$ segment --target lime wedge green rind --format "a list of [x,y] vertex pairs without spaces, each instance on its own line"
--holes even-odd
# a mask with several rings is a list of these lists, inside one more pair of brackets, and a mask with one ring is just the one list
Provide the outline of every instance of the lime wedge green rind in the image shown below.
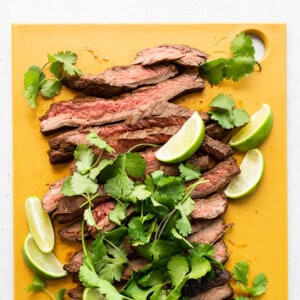
[[52,252],[50,253],[45,253],[41,252],[39,248],[35,242],[30,232],[25,239],[22,246],[22,254],[25,261],[30,268],[37,274],[42,277],[46,279],[59,279],[67,276],[68,272],[63,269],[63,265]]
[[259,147],[266,139],[270,133],[272,128],[273,122],[273,113],[271,107],[267,104],[263,104],[261,108],[257,112],[252,115],[249,123],[241,129],[233,136],[229,142],[229,145],[234,149],[238,151],[245,152],[252,149]]
[[259,149],[252,149],[247,152],[240,166],[241,171],[229,184],[226,188],[224,192],[227,197],[233,199],[238,199],[244,197],[253,193],[257,188],[262,179],[264,172],[265,167],[263,155]]
[[170,163],[178,163],[183,161],[187,159],[195,153],[198,149],[202,143],[204,138],[205,132],[205,126],[204,122],[198,112],[194,112],[192,116],[186,121],[176,134],[172,137],[157,151],[155,155],[157,159],[163,162]]
[[41,201],[39,198],[31,196],[26,199],[25,204],[25,209],[26,217],[29,227],[31,233],[36,243],[42,252],[46,253],[50,253],[53,249],[55,244],[55,235],[53,225],[50,216],[44,212]]

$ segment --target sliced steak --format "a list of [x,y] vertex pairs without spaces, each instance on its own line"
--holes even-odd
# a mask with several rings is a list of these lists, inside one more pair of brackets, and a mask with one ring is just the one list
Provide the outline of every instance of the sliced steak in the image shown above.
[[82,296],[84,288],[83,286],[78,286],[78,287],[71,289],[67,290],[66,293],[69,296],[70,300],[81,300],[82,298]]
[[197,49],[184,45],[170,45],[166,44],[162,45],[156,47],[144,49],[137,53],[137,55],[133,63],[136,64],[151,65],[166,61],[171,61],[180,65],[197,67],[206,61],[208,56],[207,54]]
[[81,251],[77,251],[71,258],[68,263],[63,266],[63,267],[67,272],[71,273],[75,273],[79,272],[79,270],[82,264],[83,261],[84,253],[82,249]]
[[219,161],[225,160],[228,157],[233,155],[233,151],[231,147],[227,144],[226,144],[221,141],[214,139],[207,135],[206,134],[202,144],[200,148],[203,152],[208,154],[215,159]]
[[[134,109],[124,122],[113,124],[74,129],[50,138],[48,141],[50,148],[48,152],[49,158],[51,163],[65,162],[73,158],[73,153],[77,145],[81,143],[87,143],[86,136],[91,130],[95,131],[101,138],[107,141],[115,139],[120,135],[126,132],[145,129],[152,127],[160,127],[160,128],[172,126],[181,126],[192,115],[193,111],[171,103],[165,102],[159,102],[140,109]],[[201,113],[202,118],[207,121],[209,117],[207,113]]]
[[[115,201],[109,201],[104,203],[100,204],[92,210],[95,221],[98,228],[102,232],[109,231],[115,228],[116,224],[112,223],[109,219],[109,213],[114,209],[115,205]],[[59,235],[66,240],[73,241],[81,241],[81,227],[82,221],[77,222],[66,226],[59,231]],[[94,235],[97,229],[91,226],[88,226],[85,231],[85,236],[90,237]]]
[[226,197],[223,193],[221,194],[214,194],[207,199],[195,199],[195,206],[193,211],[190,216],[194,219],[212,219],[217,217],[224,213],[227,207],[227,201]]
[[63,179],[59,179],[49,186],[49,188],[47,192],[44,196],[42,200],[42,204],[43,208],[46,213],[50,213],[56,209],[58,204],[65,196],[61,193],[61,189],[63,184],[65,180],[65,178]]
[[61,101],[52,104],[48,110],[40,119],[40,128],[42,133],[48,134],[63,128],[85,126],[83,127],[113,123],[125,120],[134,108],[139,107],[147,106],[151,103],[157,103],[161,101],[168,101],[187,93],[201,91],[204,87],[204,81],[193,71],[188,71],[183,74],[171,79],[164,81],[153,86],[139,88],[130,93],[126,93],[113,100],[109,100],[101,98],[87,97],[79,97],[69,101]]
[[230,130],[222,128],[217,122],[212,122],[214,123],[207,124],[205,130],[206,135],[207,135],[213,138],[214,139],[218,140],[222,140],[227,137],[230,132]]
[[229,254],[228,249],[225,243],[221,238],[220,240],[215,243],[214,246],[214,252],[215,250],[213,257],[219,262],[223,264],[226,262],[229,257]]
[[[191,279],[193,280],[188,280],[186,284],[183,288],[182,291],[183,296],[187,296],[192,297],[199,295],[213,288],[221,286],[225,284],[229,281],[231,277],[230,273],[226,270],[222,270],[214,266],[214,270],[215,276],[212,278],[211,274],[208,274],[199,280]],[[211,300],[217,300],[215,298],[211,298]],[[195,298],[190,298],[190,299],[194,299]]]
[[189,299],[192,300],[220,300],[231,299],[231,298],[233,295],[233,290],[229,284],[223,284],[225,285],[218,286],[201,293]]
[[158,65],[145,67],[141,65],[117,66],[110,68],[99,74],[87,74],[80,77],[69,77],[63,80],[64,85],[76,91],[81,92],[87,95],[102,97],[107,98],[121,94],[141,86],[157,84],[158,83],[173,77],[179,73],[175,65],[167,64]]
[[[221,192],[227,185],[236,175],[240,173],[240,170],[234,158],[230,158],[217,164],[214,168],[207,172],[203,173],[203,178],[208,181],[201,184],[196,187],[191,194],[192,198],[202,198],[216,192]],[[190,185],[193,181],[189,183]]]
[[[190,242],[209,244],[213,244],[221,238],[225,233],[228,226],[221,217],[218,217],[218,218],[210,220],[210,222],[205,222],[205,226],[188,236],[187,240]],[[192,227],[194,228],[200,225],[194,222],[193,221]]]

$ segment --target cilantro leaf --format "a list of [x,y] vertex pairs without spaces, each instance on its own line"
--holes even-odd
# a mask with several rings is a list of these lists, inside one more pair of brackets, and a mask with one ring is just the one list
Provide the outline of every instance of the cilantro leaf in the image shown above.
[[213,109],[209,111],[212,119],[218,122],[220,126],[226,129],[230,129],[234,127],[239,127],[249,122],[250,118],[248,113],[244,110],[239,108],[235,108],[235,102],[230,96],[220,93],[212,100],[209,104]]
[[128,229],[129,237],[131,238],[131,242],[133,246],[136,246],[143,245],[149,242],[153,233],[157,227],[157,225],[155,221],[150,224],[147,224],[147,226],[145,226],[145,221],[149,221],[154,216],[149,214],[144,217],[144,218],[140,217],[136,217],[132,218],[131,219],[128,224]]
[[235,126],[231,123],[233,123],[233,121],[228,111],[222,110],[212,110],[208,112],[210,113],[211,119],[217,121],[220,126],[225,129],[231,129]]
[[199,178],[200,174],[201,176],[200,168],[198,167],[196,167],[189,163],[186,163],[185,165],[181,163],[179,166],[180,175],[186,182],[189,181]]
[[247,56],[255,58],[254,57],[255,53],[255,49],[253,45],[252,39],[250,35],[245,34],[245,32],[240,32],[242,33],[237,34],[233,40],[232,39],[231,47],[231,51],[234,55],[235,56]]
[[141,184],[140,185],[136,185],[130,196],[130,201],[135,203],[135,202],[139,201],[143,201],[147,199],[151,196],[151,192],[148,190],[147,190],[145,185]]
[[91,167],[95,159],[95,156],[93,150],[88,147],[88,145],[84,144],[79,144],[76,148],[74,152],[74,157],[76,161],[76,163],[77,171],[83,174],[87,173]]
[[233,111],[233,116],[234,126],[236,127],[240,127],[244,125],[250,121],[250,117],[248,113],[243,109],[237,108],[236,107]]
[[72,51],[68,51],[62,52],[64,51],[59,51],[58,53],[54,55],[48,54],[48,60],[50,63],[54,63],[59,62],[61,63],[64,70],[68,75],[72,76],[76,75],[81,76],[82,74],[82,72],[77,68],[73,65],[75,64],[77,60],[77,56],[76,54],[71,52]]
[[225,79],[231,79],[236,82],[246,75],[250,74],[254,71],[254,67],[257,63],[260,69],[261,69],[260,65],[256,61],[254,57],[255,53],[255,50],[251,36],[242,32],[232,40],[231,45],[231,51],[234,57],[228,58],[220,58],[210,61],[203,63],[199,68],[199,72],[202,77],[207,79],[210,84],[214,85],[219,83]]
[[111,147],[99,136],[98,135],[95,131],[91,130],[89,134],[86,137],[87,141],[101,149],[103,149],[107,151],[109,153],[113,153],[115,150]]
[[85,175],[80,174],[76,172],[71,177],[71,185],[73,192],[74,190],[75,195],[87,194],[91,195],[96,193],[98,189],[98,184],[87,176]]
[[168,263],[167,268],[168,266],[168,270],[172,283],[173,286],[177,286],[179,284],[186,278],[186,276],[189,271],[189,266],[187,258],[183,256],[180,255],[176,255],[172,257]]
[[96,180],[96,179],[100,174],[106,167],[111,165],[113,164],[113,160],[104,159],[102,160],[101,160],[99,164],[95,167],[91,169],[89,173],[89,177],[94,180]]
[[121,225],[121,223],[126,217],[126,212],[127,204],[121,204],[118,202],[115,207],[109,214],[109,220],[113,222],[118,225]]
[[36,273],[33,278],[32,283],[26,288],[27,292],[36,292],[44,290],[46,286],[45,281],[40,278]]
[[248,75],[254,71],[254,67],[256,63],[255,59],[250,57],[241,56],[237,56],[228,60],[228,61],[225,68],[226,78],[228,79],[232,79],[233,81],[237,81],[239,80],[246,75]]
[[133,153],[129,152],[127,153],[126,154],[126,170],[130,177],[131,176],[137,178],[144,176],[146,167],[146,162],[145,160],[139,153],[135,152]]
[[57,300],[64,300],[64,296],[66,292],[66,289],[65,288],[60,290],[56,293],[55,298]]
[[253,289],[251,294],[254,296],[259,296],[266,292],[267,288],[266,287],[268,283],[268,280],[265,274],[263,273],[259,273],[258,276],[257,274],[253,280],[252,286],[253,284]]
[[84,220],[86,221],[89,226],[92,226],[97,228],[97,225],[94,218],[90,204],[84,211],[83,216]]
[[233,277],[235,280],[240,282],[247,286],[248,284],[248,277],[249,265],[247,262],[241,261],[235,265],[235,266],[233,270]]
[[225,76],[224,71],[227,61],[225,58],[218,58],[218,59],[206,62],[200,66],[200,70],[199,70],[201,78],[202,77],[207,78],[210,84],[215,85],[219,83],[223,80]]
[[61,81],[57,80],[50,79],[46,80],[45,80],[41,86],[41,93],[44,97],[49,98],[51,98],[60,93],[62,86],[62,85]]
[[223,109],[224,110],[231,111],[235,105],[235,101],[229,96],[226,95],[222,93],[220,93],[210,102],[209,106],[215,108]]
[[41,87],[41,83],[42,83],[45,77],[45,75],[42,71],[38,66],[32,65],[24,75],[24,96],[27,100],[30,107],[35,108],[36,108],[37,95]]
[[206,258],[195,255],[193,256],[191,256],[190,261],[191,267],[191,271],[188,275],[190,279],[198,279],[204,277],[207,273],[211,271],[212,267],[211,268],[211,264]]

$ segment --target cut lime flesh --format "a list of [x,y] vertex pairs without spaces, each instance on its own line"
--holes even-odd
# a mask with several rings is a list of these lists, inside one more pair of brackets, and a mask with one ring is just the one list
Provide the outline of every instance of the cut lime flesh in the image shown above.
[[250,122],[234,135],[229,142],[230,146],[236,150],[244,152],[248,151],[248,150],[256,148],[262,144],[269,135],[272,128],[273,122],[273,114],[271,109],[268,104],[263,104],[261,108],[255,113],[251,117]]
[[98,288],[85,288],[82,296],[82,300],[100,300],[105,299],[101,294]]
[[27,197],[25,204],[25,210],[26,216],[30,231],[36,243],[42,252],[47,253],[51,252],[53,250],[55,242],[55,238],[54,229],[49,215],[44,212],[40,199],[36,197]]
[[201,144],[204,138],[205,132],[205,125],[200,115],[195,111],[192,116],[188,119],[175,135],[168,140],[156,153],[156,158],[161,161],[168,163],[177,163],[181,162],[185,160],[191,156],[197,151]]
[[257,187],[261,180],[263,176],[264,170],[264,159],[262,153],[257,149],[253,149],[248,151],[243,160],[240,166],[241,172],[231,181],[227,187],[224,192],[226,196],[233,199],[237,199],[248,195],[252,193]]
[[23,243],[22,250],[23,257],[25,261],[32,270],[37,274],[46,279],[56,279],[63,278],[69,274],[63,269],[63,265],[52,252],[50,253],[45,253],[41,252],[39,248],[35,242],[30,232],[25,239]]

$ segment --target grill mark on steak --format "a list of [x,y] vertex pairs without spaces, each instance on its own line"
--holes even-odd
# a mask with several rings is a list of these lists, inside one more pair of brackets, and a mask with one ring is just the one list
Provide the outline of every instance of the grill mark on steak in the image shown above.
[[194,219],[212,219],[224,213],[227,207],[227,200],[225,195],[223,194],[214,194],[207,199],[195,199],[195,206],[193,211],[190,216]]
[[[214,168],[203,174],[203,177],[207,182],[201,184],[196,187],[193,191],[191,195],[192,198],[202,198],[207,196],[213,193],[222,191],[227,185],[236,175],[240,173],[240,170],[234,158],[231,157],[226,160],[218,163]],[[195,183],[193,181],[188,184]]]
[[151,65],[166,61],[171,61],[180,65],[197,67],[206,61],[208,56],[207,54],[197,49],[184,45],[170,45],[166,44],[162,45],[156,47],[144,49],[138,52],[134,61],[133,64]]
[[157,84],[158,83],[178,75],[178,70],[175,65],[167,64],[161,64],[163,65],[147,66],[137,65],[121,66],[117,66],[110,68],[99,74],[87,74],[80,77],[71,77],[63,79],[63,84],[69,88],[87,95],[102,97],[107,98],[118,95],[129,91],[141,86]]
[[40,128],[42,133],[48,134],[66,127],[77,127],[82,126],[86,127],[96,125],[101,125],[125,120],[134,108],[139,107],[147,106],[151,103],[171,100],[189,92],[200,91],[204,88],[204,81],[193,71],[188,71],[183,74],[171,79],[164,81],[153,86],[139,88],[130,93],[126,93],[113,100],[91,97],[79,97],[72,100],[53,103],[48,110],[40,119]]

